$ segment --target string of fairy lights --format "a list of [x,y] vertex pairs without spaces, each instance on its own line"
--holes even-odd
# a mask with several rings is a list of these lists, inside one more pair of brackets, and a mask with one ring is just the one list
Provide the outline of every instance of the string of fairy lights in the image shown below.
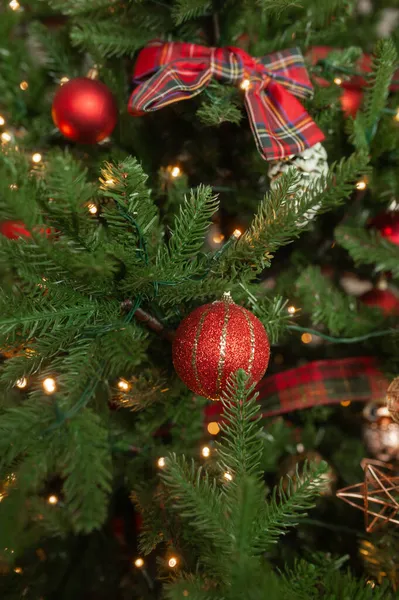
[[[0,134],[1,145],[5,146],[11,143],[15,138],[12,127],[7,128],[6,118],[0,114],[0,128],[5,128]],[[45,394],[52,395],[56,393],[58,388],[56,376],[48,376],[41,381],[41,386]],[[161,170],[171,181],[185,175],[179,165],[170,165]],[[138,557],[133,560],[134,567],[142,572],[146,580],[150,580],[143,557]],[[172,570],[178,568],[180,563],[179,557],[173,553],[166,556],[166,564]],[[207,424],[207,431],[210,436],[217,436],[221,430],[219,422],[213,420]],[[34,167],[40,165],[45,166],[45,159],[40,151],[36,151],[31,154],[31,161]],[[133,385],[126,379],[120,378],[115,386],[123,393],[128,393]],[[16,381],[15,387],[21,390],[26,390],[29,386],[29,379],[24,376]],[[200,456],[204,459],[210,458],[213,452],[211,446],[205,445],[200,448]],[[369,181],[365,177],[355,183],[355,188],[359,191],[366,191]],[[60,500],[56,494],[51,493],[46,500],[49,506],[55,506],[59,504]],[[13,11],[22,11],[24,7],[16,0],[11,0],[7,6]],[[97,215],[99,208],[93,201],[86,205],[90,215]],[[212,241],[216,246],[223,243],[224,235],[218,232],[213,235]],[[162,455],[156,462],[156,466],[160,471],[167,466],[167,459]],[[301,343],[308,344],[314,340],[312,334],[305,332],[301,336]],[[225,470],[222,475],[222,480],[226,483],[233,481],[233,474]],[[18,84],[21,91],[25,92],[29,91],[29,81],[23,80]],[[290,304],[287,308],[288,314],[294,316],[300,309]],[[395,121],[399,122],[399,107],[396,111],[387,109]],[[250,79],[244,79],[239,86],[245,91],[250,85]],[[58,80],[60,87],[69,81],[69,77],[65,75]],[[333,81],[338,87],[344,83],[342,78],[336,77]],[[112,178],[105,181],[106,186],[112,187],[115,183]],[[0,503],[7,495],[6,489],[0,492]],[[20,575],[23,571],[21,567],[16,566],[13,571]],[[341,406],[349,406],[351,401],[341,402]],[[17,189],[17,184],[10,184],[10,189]],[[12,473],[9,477],[11,482],[16,476]],[[5,551],[10,550],[5,547]]]

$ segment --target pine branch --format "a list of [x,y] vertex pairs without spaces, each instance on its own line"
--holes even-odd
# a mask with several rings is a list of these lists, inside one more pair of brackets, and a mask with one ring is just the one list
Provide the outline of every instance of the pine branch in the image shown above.
[[369,309],[358,306],[353,298],[338,289],[322,275],[319,267],[307,267],[296,281],[297,294],[300,300],[302,309],[310,313],[313,324],[323,323],[332,335],[338,335],[344,332],[346,337],[351,337],[378,329],[379,323],[374,317],[370,319]]
[[174,279],[185,274],[191,268],[190,264],[196,257],[203,245],[206,232],[211,222],[212,217],[218,209],[219,204],[216,197],[212,195],[211,187],[199,186],[196,190],[192,190],[189,198],[186,197],[184,203],[175,219],[174,228],[171,233],[171,238],[167,249],[161,249],[158,256],[157,265],[160,271],[164,274],[163,279]]
[[196,112],[197,116],[202,123],[207,126],[218,126],[225,122],[229,122],[239,125],[243,115],[240,105],[240,99],[235,88],[230,88],[217,82],[212,82],[206,91],[206,95],[210,97],[207,100],[203,101],[200,107]]
[[203,16],[207,14],[211,7],[211,0],[175,0],[172,11],[172,16],[174,21],[177,26],[188,20]]
[[106,20],[93,22],[85,21],[74,26],[71,31],[71,40],[74,45],[79,48],[89,49],[93,47],[104,57],[116,57],[127,56],[132,57],[135,52],[147,44],[154,36],[153,27],[151,23],[142,25],[135,28],[135,35],[131,35],[131,23],[123,23],[113,22],[108,19]]
[[288,488],[285,492],[282,478],[279,487],[274,489],[272,496],[266,506],[256,525],[255,530],[259,532],[254,542],[259,551],[264,551],[267,546],[277,541],[278,537],[285,534],[288,528],[297,525],[299,520],[306,515],[306,511],[313,507],[315,500],[326,485],[326,481],[323,476],[328,469],[327,463],[323,462],[317,465],[309,466],[306,463],[301,476],[297,467],[295,481],[288,476]]
[[173,454],[167,458],[166,466],[162,473],[162,479],[174,497],[174,507],[178,510],[181,517],[188,520],[191,525],[215,546],[215,550],[219,553],[223,553],[226,549],[225,520],[220,492],[217,487],[216,480],[211,481],[208,474],[204,473],[202,467],[196,469],[193,461],[189,466],[184,457],[180,458]]
[[253,395],[254,386],[248,386],[249,377],[242,369],[231,376],[227,383],[226,391],[221,399],[224,410],[223,415],[224,419],[221,426],[223,435],[222,440],[217,446],[222,469],[233,473],[236,481],[246,476],[251,475],[260,480],[264,474],[259,464],[263,449],[263,443],[260,435],[261,427],[258,422],[259,406],[256,401],[257,395]]
[[49,3],[55,10],[59,11],[64,14],[76,16],[88,12],[106,8],[113,4],[118,4],[117,0],[50,0]]
[[111,490],[111,460],[108,442],[108,432],[103,426],[98,415],[87,408],[69,422],[65,432],[64,469],[63,473],[66,478],[63,485],[67,510],[70,515],[74,531],[78,533],[87,533],[100,527],[103,523],[107,514],[108,495]]
[[399,254],[397,246],[384,238],[377,232],[363,230],[358,228],[347,226],[341,226],[335,229],[335,238],[339,244],[347,250],[357,265],[360,264],[369,264],[374,265],[377,271],[382,272],[390,271],[395,279],[399,277]]
[[366,92],[364,101],[365,123],[372,136],[376,129],[388,96],[390,83],[396,67],[397,55],[394,43],[389,39],[384,40],[379,40],[375,48],[369,87]]
[[168,600],[181,600],[182,597],[187,596],[192,600],[227,600],[226,595],[220,595],[220,591],[208,590],[207,587],[207,582],[198,575],[194,578],[194,576],[186,575],[179,580],[166,584],[164,589],[165,593],[165,598]]

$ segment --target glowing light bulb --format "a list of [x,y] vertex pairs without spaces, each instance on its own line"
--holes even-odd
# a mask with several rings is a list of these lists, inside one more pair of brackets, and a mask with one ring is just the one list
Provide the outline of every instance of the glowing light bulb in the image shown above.
[[397,110],[397,111],[394,117],[395,120],[399,122],[399,106]]
[[181,173],[181,169],[177,166],[173,166],[171,170],[171,176],[175,178],[179,176]]
[[0,493],[0,504],[7,496],[7,494],[5,493]]
[[207,427],[208,432],[212,435],[216,435],[220,432],[220,428],[218,423],[216,422],[210,422]]
[[24,81],[20,82],[19,86],[21,90],[26,91],[28,89],[29,85],[27,81]]
[[335,78],[334,79],[334,83],[339,86],[342,84],[342,79],[338,77],[337,77]]
[[17,184],[10,184],[9,187],[9,189],[14,190],[18,189],[18,188]]
[[32,158],[32,162],[37,163],[41,162],[42,158],[42,155],[39,153],[37,152],[33,154],[31,158]]
[[250,80],[246,78],[240,83],[240,87],[242,90],[246,90],[249,89],[250,85]]
[[1,134],[1,138],[2,142],[7,143],[11,141],[12,137],[9,132],[4,132]]
[[164,468],[166,463],[165,458],[166,457],[160,457],[157,462],[158,467],[160,468]]
[[239,239],[241,237],[242,233],[239,229],[235,229],[233,232],[232,237],[237,238],[235,239]]
[[226,471],[223,476],[227,481],[232,481],[233,477],[232,477],[231,473],[230,473]]
[[54,505],[56,505],[57,504],[59,500],[57,496],[55,495],[50,495],[47,500],[49,504]]
[[90,203],[88,206],[88,209],[91,214],[96,214],[98,212],[98,208],[94,203]]
[[111,186],[115,185],[115,181],[111,178],[105,181],[105,183],[107,186]]
[[348,407],[351,403],[351,401],[349,400],[345,401],[342,401],[340,402],[341,406],[346,407]]
[[365,190],[367,186],[367,185],[366,181],[362,180],[356,183],[356,189],[361,190]]
[[23,572],[22,568],[20,567],[15,567],[14,570],[15,573],[20,574]]
[[178,562],[177,558],[173,556],[169,558],[168,563],[169,567],[171,568],[175,568],[177,566]]
[[122,379],[120,379],[117,384],[119,389],[123,391],[128,391],[130,388],[130,384],[126,381]]
[[298,443],[296,447],[298,453],[303,453],[305,448],[303,444],[302,443]]
[[201,451],[202,456],[206,458],[209,457],[211,452],[209,447],[208,446],[204,446]]
[[295,314],[296,310],[295,306],[292,305],[288,307],[287,310],[289,314]]
[[218,234],[214,236],[213,237],[212,239],[215,244],[219,244],[223,241],[225,236],[222,234]]
[[15,385],[20,389],[24,389],[27,386],[28,382],[27,378],[25,377],[23,377],[17,380]]
[[18,1],[16,0],[11,0],[9,3],[9,7],[14,11],[16,11],[20,9],[20,5]]
[[0,115],[0,126],[3,126],[5,123],[5,121],[4,117]]
[[144,565],[144,560],[142,558],[138,558],[134,561],[134,565],[138,568],[142,568]]
[[42,383],[42,385],[44,390],[47,394],[51,394],[55,392],[56,390],[56,382],[54,378],[50,377],[47,377]]
[[301,337],[301,341],[305,344],[307,344],[311,342],[312,340],[312,335],[309,333],[303,333]]
[[69,81],[69,77],[65,76],[63,76],[60,80],[60,84],[61,86],[68,82]]

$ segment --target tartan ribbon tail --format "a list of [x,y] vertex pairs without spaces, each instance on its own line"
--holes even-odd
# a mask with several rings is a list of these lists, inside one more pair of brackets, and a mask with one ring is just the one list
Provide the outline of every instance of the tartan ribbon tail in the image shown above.
[[251,128],[258,149],[263,158],[268,161],[281,159],[290,155],[297,154],[319,142],[323,141],[324,135],[311,118],[302,105],[287,89],[278,83],[270,80],[266,91],[256,86],[246,92],[245,102]]

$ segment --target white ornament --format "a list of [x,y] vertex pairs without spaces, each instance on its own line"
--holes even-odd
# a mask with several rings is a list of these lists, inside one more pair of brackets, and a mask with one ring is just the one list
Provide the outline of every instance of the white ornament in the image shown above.
[[[291,155],[281,160],[271,162],[269,167],[268,174],[271,180],[270,187],[273,190],[279,177],[290,169],[295,168],[301,175],[301,184],[295,188],[295,194],[300,197],[306,191],[309,186],[328,173],[327,152],[321,143],[318,143],[313,146],[296,155]],[[307,222],[315,217],[320,205],[314,207],[302,216],[297,226],[304,226]]]

